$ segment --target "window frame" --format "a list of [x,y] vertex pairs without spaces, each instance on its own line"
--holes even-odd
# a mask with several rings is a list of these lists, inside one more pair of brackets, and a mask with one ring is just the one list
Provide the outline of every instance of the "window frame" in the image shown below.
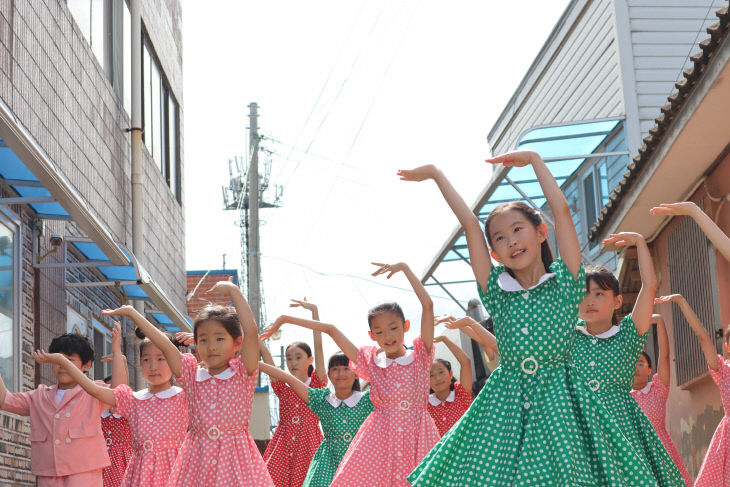
[[[92,316],[91,321],[91,325],[88,329],[90,333],[90,340],[95,348],[94,352],[97,360],[106,355],[111,353],[111,330],[98,320]],[[111,364],[105,363],[101,363],[102,371],[102,375],[101,379],[96,378],[96,360],[93,360],[89,374],[92,380],[103,380],[106,377],[111,374]],[[96,349],[95,337],[94,334],[96,332],[101,333],[104,347],[101,351]]]
[[22,250],[21,243],[23,240],[23,230],[19,216],[4,207],[0,207],[0,224],[8,227],[13,234],[13,257],[12,261],[13,273],[12,283],[13,295],[13,315],[12,320],[13,340],[13,363],[12,367],[13,375],[13,380],[12,384],[6,384],[6,388],[11,392],[19,392],[22,379],[22,330],[20,324],[22,318],[21,313],[22,300],[21,298]]

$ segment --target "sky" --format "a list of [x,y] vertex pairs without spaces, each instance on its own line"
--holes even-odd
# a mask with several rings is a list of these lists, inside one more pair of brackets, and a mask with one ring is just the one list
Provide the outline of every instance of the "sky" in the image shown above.
[[[270,185],[282,186],[281,207],[261,211],[261,263],[267,324],[285,312],[307,317],[305,310],[288,308],[289,299],[304,297],[318,304],[322,321],[337,324],[356,345],[369,345],[367,310],[378,302],[396,300],[414,325],[405,340],[409,345],[419,330],[420,306],[402,273],[390,279],[369,276],[376,269],[370,262],[407,262],[419,278],[458,223],[431,182],[413,183],[398,181],[396,170],[432,163],[441,167],[468,203],[474,202],[492,172],[483,160],[492,153],[485,138],[569,2],[565,0],[468,0],[446,3],[429,0],[385,1],[199,1],[183,0],[184,142],[186,234],[186,267],[191,270],[221,269],[225,253],[227,269],[240,267],[239,213],[223,210],[222,187],[229,183],[229,159],[247,154],[248,103],[258,102],[260,134],[264,135],[260,165],[271,163]],[[311,332],[287,324],[273,349],[299,339],[311,340]],[[429,287],[437,313],[460,313],[459,307],[435,288]],[[330,340],[325,339],[325,356],[338,349]]]

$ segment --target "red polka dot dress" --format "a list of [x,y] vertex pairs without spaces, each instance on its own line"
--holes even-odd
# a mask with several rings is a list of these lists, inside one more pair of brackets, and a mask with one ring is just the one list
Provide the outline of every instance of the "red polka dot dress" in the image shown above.
[[[299,487],[303,484],[313,457],[322,441],[323,437],[319,424],[319,418],[284,381],[272,381],[272,389],[279,399],[279,410],[280,416],[279,423],[265,452],[264,459],[269,472],[276,487]],[[311,388],[318,389],[327,386],[327,379],[320,381],[315,371],[306,384]]]
[[454,382],[454,388],[443,402],[433,393],[429,395],[428,411],[433,419],[440,436],[443,436],[461,417],[468,409],[472,401],[472,394],[464,389],[460,382]]
[[127,385],[120,385],[114,389],[117,412],[127,419],[132,437],[133,454],[123,480],[122,487],[144,486],[149,487],[162,487],[166,485],[179,450],[184,440],[188,427],[187,405],[186,396],[180,387],[172,386],[167,389],[154,394],[145,389],[135,392]]
[[429,379],[434,349],[427,350],[420,336],[414,340],[414,348],[402,356],[392,360],[386,357],[384,353],[376,354],[376,346],[367,346],[359,349],[357,363],[350,362],[350,368],[361,378],[370,382],[370,397],[376,409],[370,414],[351,443],[333,479],[332,487],[366,486],[371,487],[410,487],[407,476],[418,464],[438,441],[439,434],[427,409],[429,393]]
[[631,394],[639,405],[656,431],[657,435],[680,472],[687,487],[692,487],[693,481],[690,475],[682,461],[681,457],[668,432],[665,425],[666,413],[666,404],[670,390],[662,383],[657,374],[654,374],[651,381],[642,390],[632,390]]
[[129,460],[132,456],[132,439],[130,429],[127,420],[117,413],[113,413],[109,410],[105,410],[101,415],[101,425],[106,444],[107,451],[112,465],[103,469],[103,487],[119,487],[122,482]]
[[713,379],[720,389],[721,397],[725,415],[721,420],[713,436],[704,460],[697,477],[694,487],[730,487],[730,360],[725,361],[722,356],[718,356],[718,370],[709,369]]
[[185,487],[197,486],[224,487],[274,487],[269,474],[249,430],[249,424],[258,372],[258,367],[250,376],[240,358],[231,359],[226,370],[212,377],[206,369],[198,367],[195,357],[190,353],[181,354],[181,372],[178,381],[186,393],[190,427],[175,462],[167,485]]

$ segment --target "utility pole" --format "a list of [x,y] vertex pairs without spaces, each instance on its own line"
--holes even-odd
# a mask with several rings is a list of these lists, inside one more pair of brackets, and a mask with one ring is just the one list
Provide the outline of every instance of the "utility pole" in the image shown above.
[[258,166],[259,144],[257,103],[253,102],[248,105],[249,109],[249,156],[250,164],[248,172],[248,223],[247,228],[248,236],[248,300],[255,320],[259,327],[264,327],[261,318],[260,267],[259,213],[259,175]]

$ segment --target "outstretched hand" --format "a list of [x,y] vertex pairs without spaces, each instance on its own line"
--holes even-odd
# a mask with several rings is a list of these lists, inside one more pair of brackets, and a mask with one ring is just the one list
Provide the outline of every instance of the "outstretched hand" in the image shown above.
[[36,362],[42,364],[51,364],[60,365],[63,361],[65,357],[59,353],[48,353],[42,350],[37,350],[33,352],[33,357]]
[[608,238],[604,239],[603,244],[606,245],[610,245],[612,244],[618,247],[625,246],[635,246],[639,241],[644,240],[643,236],[637,233],[633,232],[622,232],[615,234],[611,234]]
[[652,215],[670,215],[672,216],[687,215],[691,216],[695,212],[699,211],[699,207],[693,202],[678,202],[667,204],[663,203],[656,207],[654,207],[649,210]]
[[679,304],[686,299],[680,294],[674,294],[670,295],[657,297],[653,300],[655,305],[668,303],[669,302],[673,302]]
[[105,309],[101,311],[101,314],[107,316],[123,316],[130,317],[137,312],[133,306],[129,305],[124,305],[120,307],[115,309]]
[[442,323],[446,325],[444,326],[449,329],[458,329],[478,323],[468,315],[458,319],[452,315],[446,314],[436,317],[435,322],[435,326]]
[[371,262],[371,264],[380,267],[370,275],[377,276],[383,274],[388,273],[387,278],[390,279],[395,273],[403,271],[407,268],[407,264],[400,262],[401,263],[389,264]]
[[301,307],[310,311],[315,311],[318,309],[316,304],[308,301],[305,296],[302,300],[290,299],[291,303],[290,302],[289,307]]
[[433,179],[434,175],[437,170],[436,166],[430,164],[422,166],[409,170],[398,170],[397,173],[401,180],[405,181],[420,182],[429,179]]
[[219,281],[214,284],[214,286],[207,290],[204,294],[208,295],[213,294],[221,294],[227,296],[233,296],[236,292],[240,293],[240,289],[233,281],[233,276],[229,276],[227,280],[223,281]]
[[272,325],[263,330],[259,336],[259,340],[262,341],[268,340],[282,325],[286,323],[285,315],[282,315],[277,318]]
[[539,160],[540,158],[539,154],[535,151],[524,150],[520,151],[514,151],[503,154],[487,159],[486,160],[487,163],[496,164],[500,164],[506,167],[520,167],[532,164],[535,160]]
[[182,344],[186,346],[189,346],[194,343],[194,334],[187,332],[176,332],[174,337],[177,342]]

